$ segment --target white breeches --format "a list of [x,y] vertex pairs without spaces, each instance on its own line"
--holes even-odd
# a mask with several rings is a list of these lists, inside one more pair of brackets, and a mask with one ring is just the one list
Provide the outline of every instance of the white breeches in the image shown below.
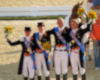
[[[67,73],[68,69],[68,55],[67,51],[55,51],[54,54],[54,59],[55,71],[57,75],[60,75],[60,73],[65,74]],[[61,73],[61,71],[62,71],[62,72]]]
[[44,54],[42,53],[35,53],[36,65],[38,73],[38,76],[41,76],[42,74],[42,68],[43,70],[43,71],[46,77],[49,76],[49,72],[47,68],[46,63],[44,56]]
[[80,74],[82,75],[85,74],[86,70],[85,72],[85,68],[81,67],[79,54],[79,49],[75,49],[77,50],[72,50],[71,53],[70,59],[72,67],[72,71],[73,75],[77,75],[79,70],[80,70]]
[[33,66],[34,64],[31,58],[31,56],[24,56],[23,69],[23,75],[24,77],[28,77],[29,75],[29,78],[34,78],[34,71]]

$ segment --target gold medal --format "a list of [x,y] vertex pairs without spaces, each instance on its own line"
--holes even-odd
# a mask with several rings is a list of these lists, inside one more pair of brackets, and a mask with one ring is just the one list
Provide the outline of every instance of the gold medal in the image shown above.
[[75,40],[70,41],[72,42],[73,45],[75,42]]
[[27,49],[28,52],[30,52],[30,49]]

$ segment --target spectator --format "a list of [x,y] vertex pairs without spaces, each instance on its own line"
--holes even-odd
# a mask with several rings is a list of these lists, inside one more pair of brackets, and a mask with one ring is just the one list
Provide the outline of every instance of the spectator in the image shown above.
[[[91,61],[92,60],[92,56],[91,58],[92,54],[91,49],[92,51],[91,46],[91,39],[89,37],[89,42],[87,46],[88,48],[87,49],[88,53],[87,51],[88,55],[87,53],[88,57],[88,60]],[[86,11],[87,14],[91,9],[92,6],[93,8],[93,0],[87,0]],[[87,33],[87,36],[89,36],[89,33]],[[92,26],[92,25],[91,24],[91,26]]]
[[87,13],[93,6],[93,0],[88,0],[87,3],[86,7],[87,5],[86,11],[87,9]]
[[100,69],[100,12],[98,15],[98,18],[95,24],[94,23],[93,31],[93,35],[91,35],[89,36],[93,39],[94,43],[93,42],[94,52],[95,64],[95,68],[98,69]]
[[88,2],[92,3],[94,1],[92,0],[88,0]]
[[100,9],[100,0],[93,0],[93,9]]

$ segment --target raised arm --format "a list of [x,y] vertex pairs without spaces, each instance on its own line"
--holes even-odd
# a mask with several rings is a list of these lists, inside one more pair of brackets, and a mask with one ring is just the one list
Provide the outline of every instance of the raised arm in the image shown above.
[[10,41],[12,40],[7,39],[7,42],[12,46],[21,44],[21,41],[20,40],[13,42]]
[[87,23],[87,24],[82,25],[81,24],[80,29],[83,34],[89,31],[90,31],[91,23]]
[[52,30],[48,30],[47,33],[49,36],[53,34],[54,34],[54,29],[50,29]]

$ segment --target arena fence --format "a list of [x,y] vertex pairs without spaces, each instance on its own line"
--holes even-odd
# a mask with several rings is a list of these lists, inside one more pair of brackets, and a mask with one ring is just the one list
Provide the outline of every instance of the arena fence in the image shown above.
[[0,7],[0,17],[14,17],[27,16],[31,16],[35,17],[40,16],[65,16],[70,14],[72,9],[72,6],[61,6],[63,7],[59,6],[55,7],[54,6],[50,6],[48,7]]

